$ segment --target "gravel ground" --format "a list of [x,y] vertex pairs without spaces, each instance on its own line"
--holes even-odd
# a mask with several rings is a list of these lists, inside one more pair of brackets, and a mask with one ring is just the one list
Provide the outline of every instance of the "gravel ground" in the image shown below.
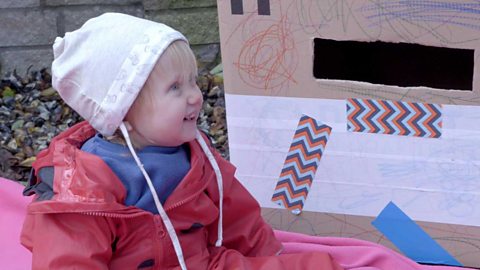
[[[0,177],[21,181],[26,181],[31,169],[31,165],[37,153],[47,147],[52,138],[69,127],[83,119],[67,106],[51,86],[51,76],[47,70],[43,70],[29,72],[28,76],[22,77],[12,72],[7,73],[1,80],[0,85]],[[224,157],[229,158],[227,130],[225,118],[225,106],[222,75],[221,71],[216,73],[211,71],[199,75],[199,85],[204,95],[204,105],[198,121],[199,128],[209,133],[213,144]]]

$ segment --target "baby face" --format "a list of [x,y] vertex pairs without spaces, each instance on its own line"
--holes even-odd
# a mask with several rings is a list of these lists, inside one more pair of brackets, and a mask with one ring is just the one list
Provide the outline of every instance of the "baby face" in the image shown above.
[[130,132],[130,136],[135,147],[140,148],[147,146],[177,146],[194,139],[196,135],[197,126],[196,124],[203,101],[202,93],[196,83],[196,72],[195,63],[192,65],[181,63],[170,54],[163,54],[155,66],[139,95],[126,116],[126,120],[132,128]]

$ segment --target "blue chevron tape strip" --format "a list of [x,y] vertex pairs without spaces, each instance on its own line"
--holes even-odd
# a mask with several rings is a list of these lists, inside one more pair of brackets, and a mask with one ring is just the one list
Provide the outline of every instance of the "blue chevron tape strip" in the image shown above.
[[300,120],[298,125],[278,181],[274,193],[272,197],[272,201],[285,208],[299,213],[302,210],[327,142],[332,128],[308,116],[303,115]]
[[361,132],[421,137],[437,138],[441,136],[442,119],[441,109],[441,105],[424,103],[419,103],[383,100],[359,99],[352,98],[347,100],[347,130],[355,132]]

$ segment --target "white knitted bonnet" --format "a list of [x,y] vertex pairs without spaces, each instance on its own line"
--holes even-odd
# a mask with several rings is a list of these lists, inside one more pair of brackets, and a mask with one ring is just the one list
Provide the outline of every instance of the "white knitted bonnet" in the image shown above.
[[128,15],[116,13],[106,13],[98,17],[88,20],[82,27],[75,31],[66,33],[64,38],[57,37],[53,46],[54,54],[54,60],[52,64],[52,84],[64,101],[92,125],[96,130],[104,135],[112,135],[121,123],[148,77],[159,57],[172,42],[176,40],[188,41],[182,34],[166,25]]

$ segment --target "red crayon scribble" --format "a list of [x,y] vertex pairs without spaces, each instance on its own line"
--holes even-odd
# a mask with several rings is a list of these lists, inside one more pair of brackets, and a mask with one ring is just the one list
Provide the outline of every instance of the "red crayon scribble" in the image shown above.
[[271,90],[279,90],[286,86],[291,82],[296,83],[293,75],[298,63],[298,54],[296,50],[295,43],[286,15],[282,15],[279,21],[273,24],[266,29],[253,34],[243,45],[237,59],[234,65],[238,68],[240,77],[246,84],[256,89]]

